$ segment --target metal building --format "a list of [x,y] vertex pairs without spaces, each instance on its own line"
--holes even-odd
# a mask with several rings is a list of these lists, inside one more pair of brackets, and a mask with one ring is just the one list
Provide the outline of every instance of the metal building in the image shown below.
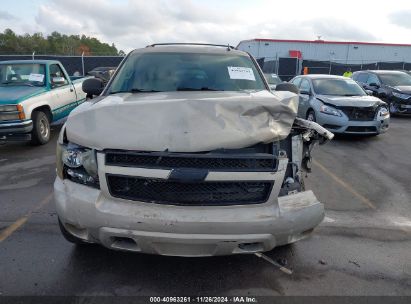
[[366,63],[379,61],[384,62],[411,62],[411,44],[390,44],[386,43],[354,42],[332,41],[316,40],[312,41],[306,40],[286,40],[264,39],[243,40],[238,44],[238,49],[250,52],[255,58],[282,57],[294,57],[300,53],[301,59],[323,61],[345,61],[345,63],[355,62],[358,63],[362,62]]
[[[241,41],[236,48],[250,53],[255,57],[266,72],[273,72],[284,76],[288,78],[296,74],[300,74],[303,66],[309,67],[311,72],[317,73],[338,74],[348,66],[353,66],[353,70],[370,69],[410,69],[411,63],[411,44],[396,44],[365,42],[328,41],[320,40],[290,40],[268,39],[254,39]],[[339,64],[340,69],[336,68]]]

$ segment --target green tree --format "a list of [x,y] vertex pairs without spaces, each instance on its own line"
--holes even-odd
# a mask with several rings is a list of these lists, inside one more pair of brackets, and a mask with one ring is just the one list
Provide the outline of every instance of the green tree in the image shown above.
[[104,43],[93,37],[74,35],[69,35],[61,34],[55,31],[46,37],[41,33],[18,35],[14,33],[11,29],[7,29],[2,33],[0,33],[0,54],[30,54],[35,51],[37,54],[60,55],[67,55],[71,56],[76,55],[80,55],[84,52],[85,55],[110,55],[114,56],[123,54],[125,52],[119,52],[113,42],[111,45]]

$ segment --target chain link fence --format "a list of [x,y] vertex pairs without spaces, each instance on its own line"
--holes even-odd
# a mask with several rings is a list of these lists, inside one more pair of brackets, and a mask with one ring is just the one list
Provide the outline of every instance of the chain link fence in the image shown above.
[[37,55],[33,54],[29,55],[0,55],[0,61],[15,60],[59,60],[63,65],[69,74],[72,75],[77,72],[83,75],[85,75],[91,70],[97,67],[117,67],[123,59],[125,57],[119,56],[72,56],[50,55]]
[[351,60],[349,61],[341,59],[333,59],[326,61],[322,61],[293,58],[271,57],[257,58],[257,60],[264,73],[268,73],[277,74],[282,80],[287,81],[298,75],[304,74],[305,71],[309,74],[318,74],[343,75],[346,71],[350,70],[353,72],[363,70],[411,70],[411,63],[407,62],[391,61],[393,62],[383,62],[376,60]]
[[[390,62],[383,62],[376,60],[347,61],[347,60],[332,59],[328,61],[320,61],[294,58],[276,57],[265,57],[263,58],[258,58],[257,61],[264,73],[277,74],[282,80],[287,81],[298,75],[304,74],[304,70],[310,74],[321,74],[340,75],[349,70],[353,71],[366,70],[411,70],[411,63],[394,61]],[[0,61],[13,60],[29,60],[34,59],[45,60],[59,60],[64,66],[69,74],[72,75],[76,72],[84,75],[91,70],[97,67],[117,67],[123,59],[123,56],[73,56],[51,55],[38,55],[34,54],[20,55],[6,55],[0,54]]]

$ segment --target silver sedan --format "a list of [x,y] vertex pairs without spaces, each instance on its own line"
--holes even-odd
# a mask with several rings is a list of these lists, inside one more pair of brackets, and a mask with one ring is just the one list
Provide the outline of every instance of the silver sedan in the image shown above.
[[324,127],[335,133],[378,135],[387,131],[389,127],[390,116],[387,104],[376,97],[370,96],[352,79],[340,76],[330,75],[320,75],[310,75],[298,76],[290,81],[298,87],[300,91],[300,97],[298,113],[299,117],[313,121],[315,121]]

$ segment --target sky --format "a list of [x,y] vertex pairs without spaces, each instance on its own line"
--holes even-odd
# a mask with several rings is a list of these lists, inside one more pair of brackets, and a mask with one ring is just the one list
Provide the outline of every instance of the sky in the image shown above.
[[0,13],[0,31],[9,28],[19,34],[41,32],[46,35],[56,31],[66,34],[83,34],[95,37],[110,44],[114,43],[118,48],[127,52],[135,48],[143,47],[149,44],[164,42],[199,42],[229,44],[236,46],[240,41],[256,38],[289,39],[301,39],[316,40],[320,35],[323,40],[380,42],[411,44],[411,0],[374,1],[348,0],[341,1],[305,0],[280,1],[258,0],[251,1],[239,0],[12,0],[1,0]]

